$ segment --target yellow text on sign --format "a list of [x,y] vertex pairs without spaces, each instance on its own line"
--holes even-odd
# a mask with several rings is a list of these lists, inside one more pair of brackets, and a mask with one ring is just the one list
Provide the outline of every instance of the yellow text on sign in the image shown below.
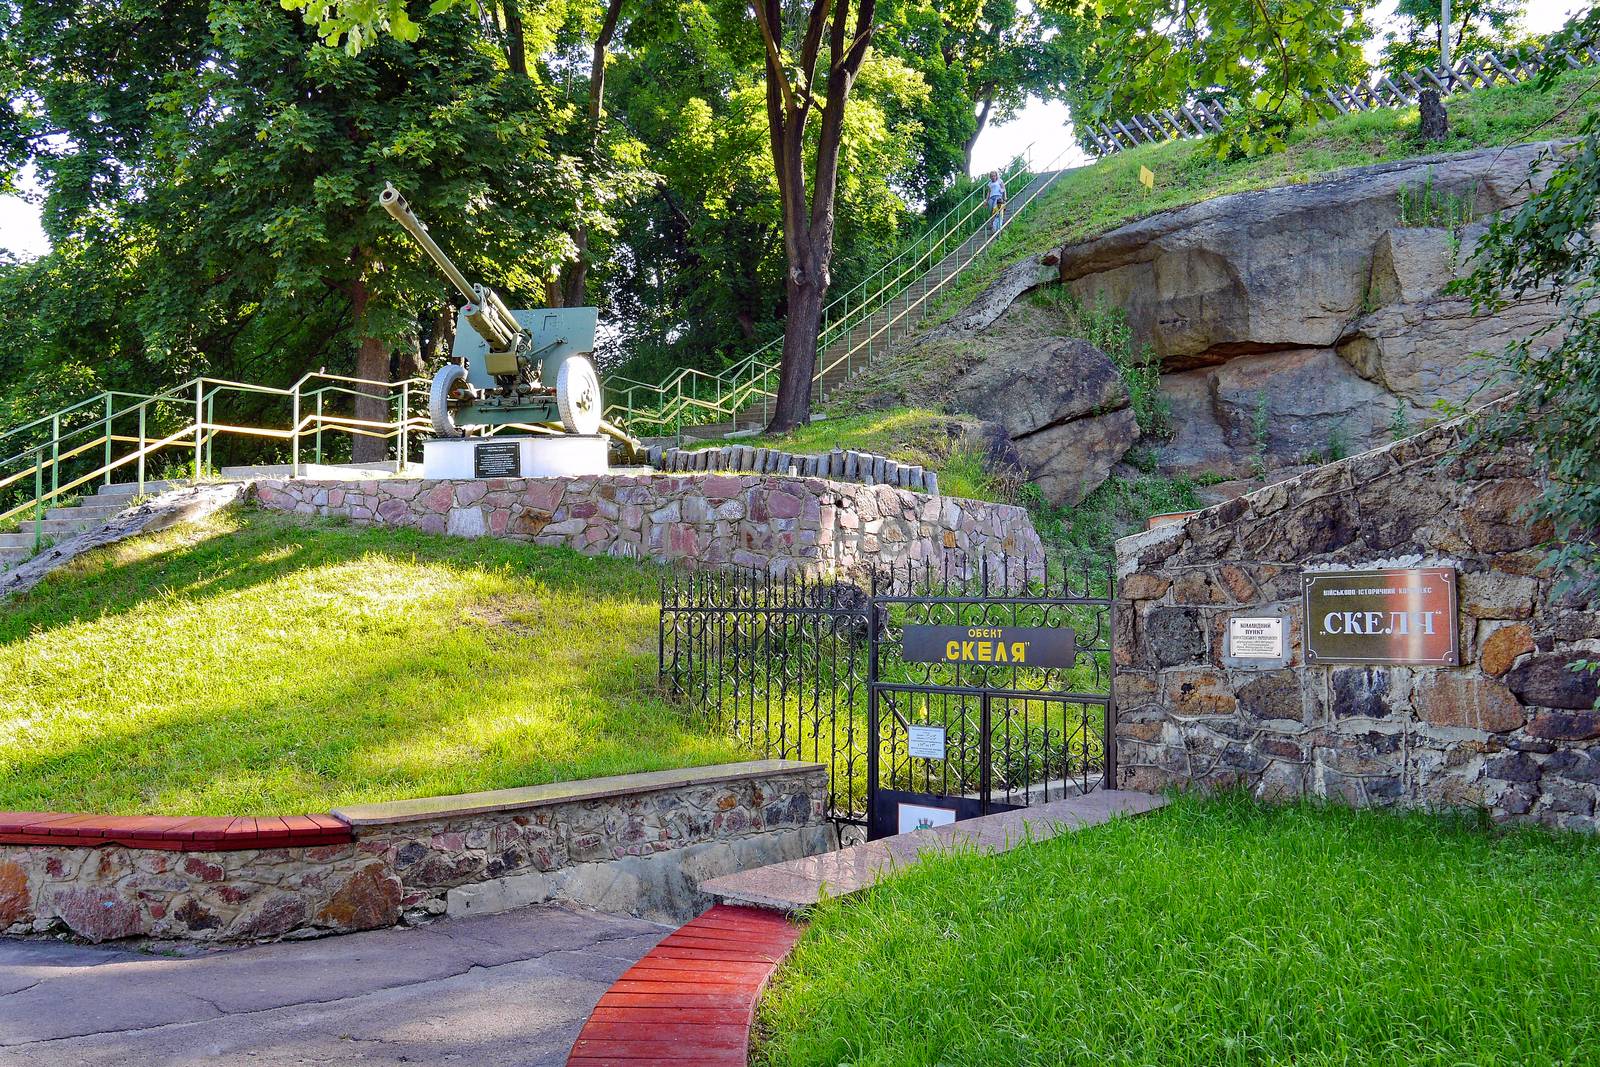
[[1003,636],[1002,629],[977,627],[967,630],[968,640],[949,640],[945,649],[945,660],[951,662],[1010,663],[1016,664],[1025,663],[1028,641],[1007,642],[997,639]]

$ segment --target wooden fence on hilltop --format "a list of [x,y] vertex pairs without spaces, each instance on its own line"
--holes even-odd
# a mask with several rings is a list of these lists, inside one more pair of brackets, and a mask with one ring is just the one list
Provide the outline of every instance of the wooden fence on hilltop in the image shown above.
[[[1414,104],[1424,90],[1433,88],[1443,96],[1501,84],[1516,85],[1536,74],[1551,62],[1562,63],[1575,70],[1600,60],[1594,39],[1580,39],[1560,48],[1517,51],[1504,58],[1493,53],[1461,59],[1450,69],[1424,69],[1419,76],[1400,74],[1400,84],[1386,74],[1367,84],[1324,91],[1327,99],[1340,114]],[[1149,113],[1090,127],[1094,153],[1101,158],[1130,147],[1212,134],[1223,129],[1228,110],[1220,103],[1198,100],[1188,106]]]

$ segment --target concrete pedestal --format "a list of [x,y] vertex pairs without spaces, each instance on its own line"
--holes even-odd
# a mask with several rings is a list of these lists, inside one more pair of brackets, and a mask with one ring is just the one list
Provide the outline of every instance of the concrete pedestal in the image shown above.
[[430,479],[521,478],[599,475],[607,473],[608,441],[603,435],[562,435],[558,436],[503,436],[484,438],[432,439],[424,441],[423,478]]

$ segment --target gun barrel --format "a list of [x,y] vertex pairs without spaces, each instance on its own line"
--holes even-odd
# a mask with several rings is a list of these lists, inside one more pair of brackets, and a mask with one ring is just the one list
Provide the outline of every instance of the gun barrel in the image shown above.
[[380,205],[412,236],[469,303],[478,301],[477,290],[431,237],[422,223],[412,212],[402,194],[391,183],[387,183],[379,198]]

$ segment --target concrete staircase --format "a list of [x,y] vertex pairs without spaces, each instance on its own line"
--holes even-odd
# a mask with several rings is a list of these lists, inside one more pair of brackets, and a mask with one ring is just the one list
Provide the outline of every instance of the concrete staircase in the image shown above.
[[[901,292],[851,329],[849,333],[819,354],[819,368],[826,368],[813,386],[813,404],[821,404],[838,386],[888,351],[894,343],[911,335],[928,310],[932,297],[972,262],[995,236],[986,223]],[[738,431],[760,430],[771,416],[767,403],[755,403],[740,411],[732,421],[685,428],[683,436],[704,439],[719,437]],[[1042,171],[1014,197],[1008,208],[1007,224],[1053,184],[1065,170]]]
[[[137,483],[117,483],[99,486],[93,495],[87,495],[68,505],[47,509],[38,531],[45,544],[53,544],[104,523],[132,504],[138,489]],[[21,521],[16,532],[0,533],[0,574],[32,558],[35,553],[35,522],[30,518]],[[302,477],[392,476],[395,466],[393,462],[371,464],[301,464]],[[271,465],[223,467],[219,472],[223,480],[246,480],[290,477],[291,466]],[[145,480],[144,495],[154,495],[172,487],[190,484],[182,480]]]

